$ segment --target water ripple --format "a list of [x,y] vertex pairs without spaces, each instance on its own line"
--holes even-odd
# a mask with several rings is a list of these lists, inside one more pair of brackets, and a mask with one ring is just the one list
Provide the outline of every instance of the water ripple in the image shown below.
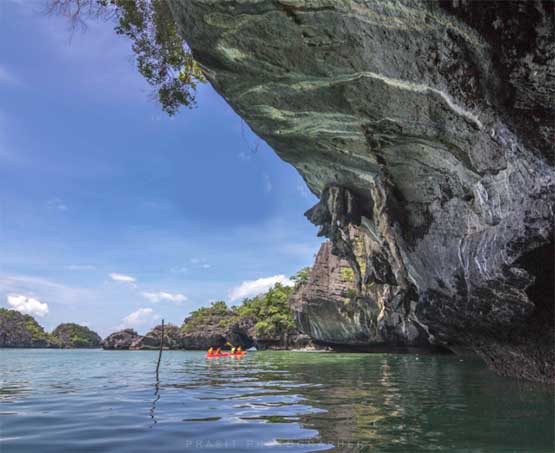
[[159,380],[153,373],[157,352],[1,350],[3,365],[0,384],[1,453],[52,452],[236,452],[265,451],[288,452],[331,451],[345,453],[384,451],[553,451],[554,427],[553,392],[541,386],[527,386],[490,374],[479,363],[446,356],[420,356],[373,354],[314,354],[269,352],[250,354],[241,360],[205,360],[201,352],[164,352]]

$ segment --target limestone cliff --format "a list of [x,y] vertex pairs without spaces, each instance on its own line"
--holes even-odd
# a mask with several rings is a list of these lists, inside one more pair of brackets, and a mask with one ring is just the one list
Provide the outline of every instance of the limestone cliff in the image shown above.
[[31,316],[15,310],[0,308],[0,348],[60,348],[59,339],[44,331],[44,328]]
[[[363,292],[358,290],[355,273],[348,260],[332,253],[333,246],[331,242],[325,242],[317,255],[309,282],[298,290],[291,298],[291,305],[297,324],[302,331],[321,344],[336,346],[348,346],[358,350],[383,350],[383,345],[396,348],[429,346],[426,337],[425,332],[415,320],[395,312],[386,314],[383,307],[372,293],[372,288],[376,285],[365,285]],[[357,250],[356,259],[364,269],[364,250]],[[362,239],[358,239],[354,242],[356,247],[361,244]]]
[[437,344],[456,350],[470,347],[499,372],[540,381],[554,381],[553,289],[554,121],[555,68],[554,4],[549,1],[300,0],[177,0],[170,3],[179,27],[211,84],[278,154],[297,168],[320,203],[306,214],[332,242],[321,251],[319,260],[336,269],[331,252],[352,270],[352,285],[339,298],[324,289],[338,286],[322,280],[344,271],[312,275],[313,290],[306,289],[294,305],[301,327],[316,338],[338,343]]

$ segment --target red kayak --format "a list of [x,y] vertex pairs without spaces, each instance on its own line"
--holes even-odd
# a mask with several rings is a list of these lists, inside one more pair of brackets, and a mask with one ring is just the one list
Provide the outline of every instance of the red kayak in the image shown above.
[[243,351],[244,352],[234,353],[230,353],[210,354],[206,354],[205,357],[208,358],[228,357],[233,357],[242,356],[247,354],[247,352]]

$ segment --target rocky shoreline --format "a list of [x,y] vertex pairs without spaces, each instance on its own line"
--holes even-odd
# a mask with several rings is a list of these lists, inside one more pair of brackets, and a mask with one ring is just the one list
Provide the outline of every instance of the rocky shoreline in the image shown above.
[[[210,306],[201,307],[191,312],[179,327],[170,323],[164,327],[164,347],[169,349],[206,350],[212,347],[224,347],[229,344],[247,349],[254,347],[259,350],[284,350],[314,347],[312,340],[296,328],[289,301],[292,294],[300,289],[306,281],[308,271],[304,269],[291,278],[298,283],[294,287],[284,286],[278,283],[263,293],[251,298],[244,299],[240,305],[229,306],[223,301],[212,302]],[[103,349],[126,350],[143,350],[156,349],[160,347],[161,326],[157,326],[144,336],[131,329],[125,329],[109,335],[102,343]]]
[[[211,347],[225,347],[227,342],[237,346],[241,346],[244,350],[254,347],[258,350],[285,350],[309,348],[316,348],[315,343],[307,336],[294,329],[282,336],[259,337],[254,334],[252,323],[240,325],[234,324],[227,326],[221,325],[222,317],[209,319],[203,324],[197,326],[193,329],[181,329],[174,325],[170,324],[164,326],[164,348],[172,350],[206,350]],[[142,336],[132,329],[126,329],[112,333],[102,341],[102,348],[108,350],[151,350],[160,348],[160,340],[161,324]],[[186,319],[184,326],[188,325]]]

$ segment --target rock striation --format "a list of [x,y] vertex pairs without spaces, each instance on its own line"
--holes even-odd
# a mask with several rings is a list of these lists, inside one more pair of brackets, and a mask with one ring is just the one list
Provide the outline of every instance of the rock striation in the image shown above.
[[537,0],[504,2],[397,0],[372,1],[358,0],[177,0],[170,5],[182,33],[211,84],[260,137],[267,141],[283,159],[296,167],[320,202],[306,214],[331,241],[321,249],[309,285],[293,300],[299,327],[314,338],[337,344],[434,345],[474,351],[499,373],[545,382],[555,381],[553,258],[553,234],[555,194],[554,138],[555,70],[554,2]]
[[[356,276],[348,260],[332,253],[333,245],[329,240],[323,244],[317,255],[309,282],[298,290],[291,298],[291,306],[299,329],[321,344],[347,346],[362,350],[370,350],[377,345],[386,344],[399,347],[418,347],[427,346],[426,333],[415,320],[402,317],[396,312],[382,312],[382,307],[377,302],[371,291],[372,287],[363,286],[364,291],[358,291]],[[362,256],[359,251],[357,260]]]

